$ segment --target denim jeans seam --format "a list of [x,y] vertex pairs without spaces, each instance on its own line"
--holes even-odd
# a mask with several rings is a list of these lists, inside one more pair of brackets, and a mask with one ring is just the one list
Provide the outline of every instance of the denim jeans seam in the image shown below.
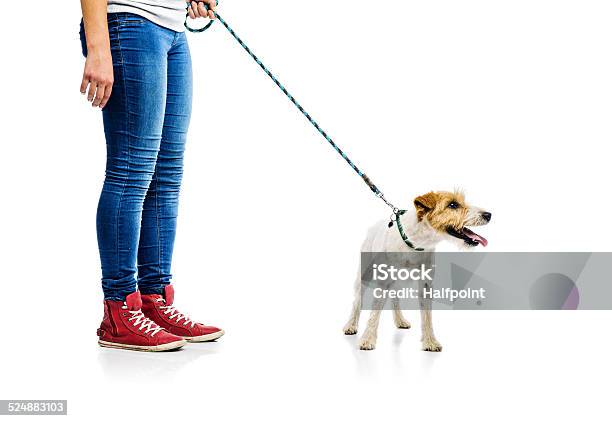
[[127,123],[127,166],[126,170],[128,175],[123,182],[122,190],[116,217],[116,246],[117,268],[119,271],[121,258],[120,259],[119,246],[119,216],[121,212],[122,205],[122,201],[124,198],[127,185],[127,181],[129,177],[130,165],[130,151],[131,137],[130,133],[131,127],[131,114],[129,108],[129,102],[127,92],[127,83],[125,83],[126,76],[125,71],[126,70],[125,63],[121,46],[121,30],[117,29],[117,33],[118,47],[123,80],[123,84],[125,107],[127,114],[126,125]]
[[173,34],[173,38],[168,53],[170,52],[170,48],[171,50],[174,46],[176,42],[177,38],[177,33],[175,32]]
[[[163,242],[161,238],[160,219],[159,214],[159,188],[158,190],[159,182],[159,174],[156,175],[155,192],[155,199],[156,219],[158,246],[158,273],[161,278],[157,280],[159,284],[161,280],[162,272],[162,259],[163,253],[162,249],[163,245]],[[158,157],[159,160],[159,154]]]

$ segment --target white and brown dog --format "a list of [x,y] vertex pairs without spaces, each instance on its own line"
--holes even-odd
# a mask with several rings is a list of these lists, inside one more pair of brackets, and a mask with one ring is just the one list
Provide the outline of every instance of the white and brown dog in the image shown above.
[[[410,264],[420,265],[430,258],[437,244],[444,240],[454,243],[461,248],[470,248],[478,245],[487,246],[487,240],[466,227],[485,225],[491,221],[491,213],[480,208],[466,204],[463,193],[457,192],[430,192],[414,199],[415,211],[400,215],[400,221],[407,236],[414,245],[424,249],[422,254],[413,253],[419,261],[410,261]],[[361,249],[362,252],[404,252],[411,251],[401,237],[397,229],[388,226],[388,221],[381,221],[370,229]],[[431,313],[431,300],[420,299],[422,330],[422,350],[427,351],[441,351],[442,347],[434,336]],[[367,326],[359,345],[361,350],[371,350],[375,348],[377,336],[377,330],[382,308],[375,307],[371,313]],[[361,276],[358,275],[355,286],[355,298],[349,320],[343,329],[347,336],[356,334],[362,305],[361,286]],[[402,315],[398,299],[393,299],[393,316],[396,327],[403,329],[410,328],[410,324]],[[420,285],[419,290],[423,287],[431,287],[431,285]]]

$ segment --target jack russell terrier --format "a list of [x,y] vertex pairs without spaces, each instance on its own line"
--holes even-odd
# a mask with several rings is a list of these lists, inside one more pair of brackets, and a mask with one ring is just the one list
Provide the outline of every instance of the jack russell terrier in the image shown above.
[[[430,260],[437,244],[444,240],[454,243],[460,248],[471,248],[478,245],[487,246],[487,240],[467,227],[486,225],[490,222],[492,214],[480,208],[468,205],[465,201],[464,195],[460,192],[441,192],[428,192],[414,200],[415,210],[398,216],[407,238],[417,247],[424,251],[411,253],[417,260],[411,257],[410,265],[420,266]],[[361,249],[362,252],[411,252],[397,229],[392,228],[388,221],[381,221],[370,229]],[[423,298],[419,293],[422,328],[422,350],[427,351],[440,352],[442,347],[435,337],[433,329],[431,311],[431,300]],[[371,350],[375,348],[379,321],[384,301],[379,301],[371,312],[366,329],[361,338],[359,346],[361,350]],[[347,336],[356,334],[362,306],[361,285],[361,269],[355,283],[355,297],[350,317],[344,328],[344,332]],[[393,316],[396,328],[407,329],[412,325],[402,316],[398,298],[392,300],[393,308]],[[419,289],[431,288],[431,281],[421,284]]]

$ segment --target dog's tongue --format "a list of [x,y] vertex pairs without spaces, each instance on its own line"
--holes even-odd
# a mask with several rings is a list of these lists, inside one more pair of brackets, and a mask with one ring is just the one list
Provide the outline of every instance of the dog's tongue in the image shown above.
[[466,235],[472,240],[480,244],[484,247],[488,246],[488,241],[483,237],[466,228],[464,228],[464,234]]

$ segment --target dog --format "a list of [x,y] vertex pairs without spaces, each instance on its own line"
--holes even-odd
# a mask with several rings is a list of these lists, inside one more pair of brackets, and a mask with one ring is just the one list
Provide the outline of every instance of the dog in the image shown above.
[[[427,263],[439,242],[449,241],[461,249],[469,249],[480,245],[487,247],[488,241],[468,228],[485,225],[491,221],[492,213],[480,208],[468,205],[462,192],[431,191],[414,199],[414,210],[398,216],[408,238],[416,246],[424,251],[411,253],[417,260],[411,259],[410,264],[416,266]],[[370,229],[361,249],[362,252],[407,252],[412,251],[403,240],[398,230],[386,221],[381,221]],[[431,300],[425,299],[419,294],[422,334],[421,341],[423,351],[439,352],[443,349],[434,334],[431,311]],[[360,350],[373,350],[376,345],[378,325],[384,301],[374,306],[359,344]],[[359,271],[355,286],[355,297],[350,316],[344,328],[344,332],[347,336],[356,334],[362,305],[361,286],[361,271]],[[394,322],[397,328],[407,329],[412,326],[402,315],[398,298],[392,299]],[[431,287],[430,282],[419,284],[419,290]]]

